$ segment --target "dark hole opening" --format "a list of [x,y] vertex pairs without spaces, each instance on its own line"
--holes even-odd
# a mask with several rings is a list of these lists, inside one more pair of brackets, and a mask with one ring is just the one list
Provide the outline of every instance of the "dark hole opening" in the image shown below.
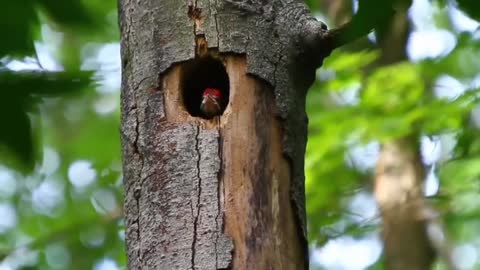
[[190,115],[207,119],[213,118],[213,116],[209,116],[202,112],[200,108],[202,100],[202,94],[206,88],[214,88],[220,90],[222,98],[220,100],[219,104],[221,109],[219,115],[222,115],[229,102],[229,78],[223,63],[219,60],[209,56],[197,59],[185,64],[182,74],[182,92],[184,104]]

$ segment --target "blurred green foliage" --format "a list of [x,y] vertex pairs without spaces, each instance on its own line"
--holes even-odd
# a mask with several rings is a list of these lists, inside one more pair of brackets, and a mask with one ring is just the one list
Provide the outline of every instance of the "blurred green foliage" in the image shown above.
[[[101,269],[100,264],[125,268],[125,257],[123,239],[120,148],[118,131],[119,121],[119,59],[116,1],[64,0],[19,0],[2,2],[0,13],[0,34],[3,38],[0,45],[0,160],[6,166],[0,166],[0,239],[1,269]],[[438,207],[456,247],[474,247],[475,254],[480,254],[479,240],[476,231],[480,214],[479,186],[480,174],[480,109],[478,100],[480,47],[478,32],[459,30],[452,21],[452,10],[458,7],[472,18],[479,19],[479,5],[476,0],[460,0],[456,3],[444,0],[426,1],[432,13],[429,29],[446,31],[454,37],[455,43],[451,50],[438,55],[382,67],[376,64],[380,53],[373,42],[364,42],[368,47],[337,49],[317,72],[317,79],[309,92],[307,107],[310,121],[306,163],[306,177],[307,207],[312,254],[312,269],[329,268],[315,261],[315,251],[321,251],[335,240],[348,238],[360,241],[371,236],[378,236],[379,216],[375,211],[371,194],[372,172],[381,142],[407,134],[421,134],[422,150],[430,176],[438,180],[439,189],[429,195],[433,204]],[[311,0],[307,2],[314,12],[321,15],[324,1]],[[37,62],[47,53],[55,68],[45,69]],[[383,269],[382,258],[377,257],[368,265],[369,269]],[[32,65],[27,65],[30,69],[15,69],[15,61]],[[471,269],[480,267],[478,258],[470,265]]]
[[[480,1],[468,1],[415,1],[424,10],[409,15],[422,14],[430,17],[411,17],[414,23],[412,34],[425,35],[435,31],[452,36],[455,45],[432,56],[428,53],[440,42],[447,48],[447,40],[430,41],[426,37],[422,41],[430,46],[425,56],[415,58],[414,48],[408,48],[412,57],[410,61],[387,66],[379,66],[376,62],[380,53],[374,41],[357,43],[374,46],[348,46],[335,51],[325,61],[307,98],[307,108],[310,121],[306,161],[306,176],[307,208],[310,242],[312,246],[312,269],[344,268],[346,264],[341,263],[349,246],[339,244],[341,239],[356,238],[359,242],[372,236],[378,239],[380,219],[377,211],[373,210],[368,198],[372,199],[373,170],[381,142],[411,134],[418,134],[421,139],[422,153],[429,179],[429,200],[440,212],[452,241],[454,257],[462,269],[480,269],[480,239],[475,232],[480,220],[480,200],[478,196],[480,189],[480,102],[479,29],[466,31],[458,27],[458,14],[463,12],[476,20],[480,9]],[[373,255],[374,260],[351,269],[383,269],[382,259]],[[311,7],[320,7],[329,1],[307,1]],[[329,256],[334,258],[314,257],[317,250]],[[364,250],[373,250],[374,245],[371,241]],[[447,269],[440,261],[435,269]],[[343,252],[333,252],[335,246]]]
[[[86,89],[92,80],[90,71],[81,71],[81,48],[88,42],[104,42],[118,40],[118,34],[115,18],[110,15],[110,22],[107,15],[115,13],[116,4],[110,1],[100,4],[96,1],[71,0],[67,1],[37,0],[20,0],[18,1],[4,1],[0,10],[0,36],[4,37],[0,43],[0,107],[0,124],[3,128],[0,137],[0,148],[4,157],[9,153],[8,165],[26,172],[31,172],[40,154],[40,142],[35,137],[27,113],[36,111],[36,106],[42,97],[70,94],[77,90]],[[42,38],[41,28],[47,24],[64,35],[57,49],[56,57],[60,60],[63,71],[47,71],[38,66],[39,70],[24,70],[20,72],[12,72],[5,66],[9,61],[26,57],[37,57],[36,43]]]
[[119,60],[116,1],[69,0],[65,1],[41,0],[2,1],[0,12],[0,73],[0,212],[0,269],[101,269],[102,265],[124,267],[125,257],[122,214],[121,168],[119,134],[119,85],[110,81],[119,81],[120,68],[107,57]]

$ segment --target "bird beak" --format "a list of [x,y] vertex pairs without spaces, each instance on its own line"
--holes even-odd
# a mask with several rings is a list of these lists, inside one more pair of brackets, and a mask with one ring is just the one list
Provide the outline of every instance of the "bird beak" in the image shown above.
[[207,102],[207,101],[211,101],[217,103],[218,103],[216,99],[213,97],[209,95],[205,95],[204,97],[203,95],[202,101],[201,103],[203,104]]

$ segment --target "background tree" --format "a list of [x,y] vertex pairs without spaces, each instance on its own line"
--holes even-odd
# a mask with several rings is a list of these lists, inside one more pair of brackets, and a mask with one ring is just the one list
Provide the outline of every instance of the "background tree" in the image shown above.
[[[454,261],[462,268],[473,269],[478,265],[476,227],[478,215],[476,182],[478,178],[478,110],[471,102],[475,92],[465,90],[478,88],[478,49],[476,35],[477,22],[466,19],[462,12],[479,20],[475,3],[460,0],[458,6],[444,1],[415,1],[409,15],[413,23],[406,54],[412,63],[401,68],[415,74],[413,81],[426,81],[424,96],[428,99],[407,113],[386,117],[369,111],[367,104],[385,102],[387,97],[382,95],[366,96],[357,92],[363,85],[378,82],[381,76],[372,76],[384,69],[371,64],[379,57],[372,39],[362,39],[334,52],[317,73],[317,79],[310,90],[306,105],[309,117],[309,142],[307,146],[306,169],[307,208],[312,269],[338,268],[357,269],[369,266],[373,269],[383,269],[377,230],[379,219],[374,209],[371,194],[371,174],[378,150],[377,142],[398,136],[413,125],[421,138],[422,161],[426,164],[428,201],[438,208],[451,237]],[[101,3],[81,2],[96,27],[81,27],[85,22],[65,23],[68,18],[76,18],[82,9],[55,4],[61,16],[54,17],[40,1],[12,1],[12,7],[1,9],[0,29],[3,37],[10,37],[15,49],[24,47],[17,38],[27,24],[32,26],[27,43],[36,40],[35,50],[43,67],[48,70],[64,70],[95,69],[95,83],[73,98],[42,98],[37,114],[21,112],[30,118],[37,147],[33,152],[43,152],[43,162],[37,159],[33,172],[21,174],[11,168],[3,167],[0,174],[1,249],[4,256],[1,266],[14,269],[29,265],[34,268],[73,269],[120,267],[125,263],[121,222],[117,219],[121,192],[118,133],[118,82],[119,58],[115,3],[107,1]],[[2,53],[2,71],[38,68],[35,58],[26,58],[9,50]],[[19,112],[9,108],[7,115],[11,117],[1,121],[3,135],[6,126],[15,134],[14,138],[28,137],[19,126],[5,124]],[[334,24],[317,1],[308,1],[312,11],[332,28]],[[389,81],[401,86],[407,82],[398,72],[393,72]],[[11,90],[11,96],[21,92],[9,81],[8,87],[2,84],[1,91]],[[2,163],[10,165],[16,164],[1,151]],[[35,7],[29,16],[20,15],[27,6]],[[29,93],[39,89],[36,83],[28,86]],[[365,68],[375,70],[367,73],[359,72]],[[56,89],[74,89],[67,85]],[[423,119],[412,125],[412,119]],[[34,56],[33,51],[22,55]],[[78,177],[92,181],[78,181]],[[353,255],[345,259],[345,252]]]
[[[471,100],[472,94],[473,92],[468,93],[464,96],[456,97],[457,98],[456,102],[460,102],[467,106],[466,107],[458,106],[454,106],[457,108],[455,110],[451,110],[446,108],[453,104],[452,100],[447,101],[440,98],[440,100],[434,98],[442,95],[438,95],[438,88],[434,89],[435,95],[429,94],[429,88],[433,86],[430,82],[433,78],[437,78],[438,75],[434,75],[429,71],[436,70],[437,66],[436,65],[430,66],[432,65],[421,66],[427,70],[422,73],[418,73],[418,67],[412,66],[408,67],[403,64],[402,63],[403,67],[399,66],[397,67],[391,66],[393,67],[378,68],[378,65],[373,65],[376,69],[371,76],[368,76],[359,80],[356,79],[352,80],[353,76],[349,76],[342,71],[341,76],[337,74],[337,78],[330,81],[334,84],[327,84],[327,87],[347,87],[344,98],[349,96],[347,95],[356,96],[352,92],[354,93],[359,90],[353,90],[349,87],[356,84],[361,83],[365,85],[364,92],[360,94],[358,99],[346,99],[350,101],[348,102],[353,102],[353,104],[339,104],[343,107],[347,107],[348,108],[343,108],[334,112],[337,116],[332,116],[331,120],[338,121],[337,115],[342,115],[342,118],[346,116],[341,113],[353,112],[353,114],[348,113],[351,117],[345,117],[350,120],[345,122],[345,129],[338,127],[332,131],[336,131],[338,132],[333,132],[334,136],[338,136],[338,134],[343,134],[347,133],[355,140],[348,142],[348,147],[350,148],[347,153],[351,158],[350,162],[355,162],[348,164],[348,167],[357,166],[362,170],[364,170],[366,165],[364,160],[362,163],[357,156],[360,151],[368,151],[362,153],[367,154],[369,150],[371,152],[377,152],[375,144],[370,143],[369,147],[365,148],[362,150],[355,147],[353,145],[357,144],[363,140],[370,141],[373,136],[376,140],[380,140],[380,142],[385,142],[392,141],[392,139],[399,138],[407,134],[428,134],[428,135],[441,133],[442,134],[452,132],[452,129],[455,130],[452,126],[449,126],[454,122],[446,123],[447,122],[440,123],[435,121],[442,121],[446,119],[441,119],[430,116],[426,111],[431,112],[435,112],[439,113],[438,108],[443,104],[448,103],[448,105],[444,108],[450,111],[447,113],[442,113],[442,115],[450,115],[459,120],[464,119],[465,112],[469,112],[468,103],[463,103],[466,100]],[[386,243],[384,244],[387,246],[386,257],[387,261],[395,261],[397,257],[402,263],[408,263],[408,252],[400,251],[394,251],[389,254],[388,250],[388,246],[391,245],[397,247],[401,247],[403,241],[409,239],[408,234],[404,233],[397,233],[396,229],[391,227],[386,226],[385,228]],[[382,55],[381,59],[387,59],[387,61],[382,63],[387,63],[393,61],[387,58],[394,59],[403,59],[395,56],[402,53],[404,49],[397,47],[406,42],[401,42],[402,39],[392,42],[387,43],[383,42],[383,44],[387,44],[389,46],[383,46],[381,51]],[[423,153],[423,158],[428,165],[430,165],[426,167],[431,168],[438,164],[432,163],[432,152],[426,150],[427,144],[430,140],[425,137],[422,140],[422,145],[421,149]],[[414,148],[406,147],[405,143],[401,148],[396,150],[404,151],[410,148],[411,154],[408,155],[411,157],[406,159],[410,162],[414,162],[409,165],[414,167],[412,168],[421,168],[422,164],[414,160],[420,160],[417,158],[412,159],[412,153],[414,157],[415,157],[415,152],[419,150],[419,148],[412,147]],[[419,19],[413,16],[411,18],[418,24],[413,28],[413,32],[410,36],[409,47],[413,42],[413,37],[420,31],[414,28],[419,27]],[[407,244],[406,248],[410,248],[411,251],[413,246],[419,247],[420,246],[418,242],[423,238],[425,238],[426,231],[427,230],[423,229],[423,237],[412,238],[416,241],[411,242],[409,247]],[[433,187],[428,185],[429,184],[436,183],[435,176],[436,178],[436,173],[435,169],[430,172],[428,179],[427,187]],[[432,213],[430,210],[429,211],[425,211],[420,215],[416,217],[414,215],[410,215],[413,219],[418,221],[419,224],[421,220],[426,221],[421,217],[426,214],[427,216]],[[390,200],[395,197],[390,195],[401,195],[401,189],[395,189],[391,190],[395,193],[381,198],[383,199]],[[398,220],[399,216],[399,207],[393,207],[393,212],[391,217]],[[400,165],[398,158],[402,156],[398,151],[393,157],[393,165]],[[417,179],[417,184],[414,185],[417,190],[423,186],[421,182],[423,178],[420,173]],[[354,197],[354,201],[358,202],[358,200],[365,201],[365,198],[359,194]],[[444,255],[447,265],[451,262],[449,257],[451,254]],[[369,223],[364,223],[356,221],[361,225],[359,228],[365,227],[367,230],[369,226],[364,226]],[[388,37],[390,35],[394,35],[395,31],[388,31],[384,36]],[[397,222],[392,224],[398,224],[398,226],[402,226],[406,224],[405,220],[404,218],[403,222]],[[437,191],[427,188],[426,193],[433,192],[429,194],[432,195]],[[352,131],[352,127],[356,125],[358,126],[357,133]],[[323,135],[321,140],[326,140],[325,135],[333,135],[327,132]],[[340,78],[349,78],[349,80],[344,80],[344,84],[338,83],[341,82]],[[408,51],[410,54],[414,51],[415,47],[410,47]],[[358,47],[347,46],[349,50],[354,50],[358,48]],[[378,123],[375,116],[373,117],[373,114],[379,114]],[[363,113],[353,108],[361,108],[364,110]],[[416,255],[420,257],[421,252],[414,252],[416,253],[411,255]],[[421,1],[416,1],[417,7],[422,4]],[[401,29],[398,24],[396,24],[395,30]],[[348,207],[353,209],[357,208],[358,210],[358,206],[350,206]],[[424,79],[426,83],[426,89],[422,84]],[[410,140],[415,146],[416,139]],[[413,97],[412,102],[408,102],[409,97]],[[391,264],[389,264],[391,269],[397,269]],[[385,190],[381,191],[377,188],[377,196],[379,192],[384,192]],[[371,124],[365,125],[364,121],[367,121]],[[341,68],[334,69],[338,72],[340,72]],[[450,72],[452,71],[443,70],[440,72]],[[321,118],[325,121],[326,114]],[[422,77],[418,77],[417,74],[423,74]],[[415,5],[411,12],[415,12]],[[367,70],[371,70],[372,68],[367,66]],[[419,100],[421,101],[422,106],[419,106]],[[453,254],[459,256],[454,250]],[[365,63],[358,67],[366,66]],[[438,160],[438,155],[433,160]],[[347,231],[352,228],[347,226]],[[409,74],[416,74],[415,76],[407,75]],[[402,238],[394,238],[399,235]],[[432,131],[432,125],[436,125],[435,126]],[[388,219],[383,222],[387,222],[387,226],[388,224]],[[334,242],[330,242],[329,244],[333,245]],[[382,37],[380,37],[379,41],[382,41]],[[364,118],[367,114],[369,118]],[[448,135],[440,135],[440,137],[446,136]],[[414,233],[411,229],[409,233]],[[427,250],[432,248],[425,248],[426,252]],[[461,260],[457,257],[457,262]],[[420,208],[425,210],[422,205]],[[414,56],[410,55],[411,58],[416,57]],[[428,60],[422,63],[428,62],[431,64]],[[337,95],[332,93],[331,95],[335,96]],[[318,147],[313,149],[317,149],[321,146],[316,146]],[[405,170],[400,170],[401,172],[405,172]],[[338,224],[334,224],[334,226],[339,226]],[[398,103],[394,102],[398,99]],[[353,147],[355,151],[351,151]],[[344,223],[341,227],[345,227]],[[324,226],[322,230],[326,230]],[[420,47],[418,43],[415,44]],[[328,65],[329,59],[327,62],[327,67]],[[471,102],[469,106],[473,105]],[[437,147],[441,146],[439,143]],[[372,54],[373,58],[371,60],[375,58]],[[346,66],[342,66],[343,69]],[[434,77],[430,77],[431,74]],[[382,96],[384,98],[378,98]],[[313,151],[312,154],[316,154]],[[419,191],[416,191],[418,195]],[[383,201],[384,204],[387,201]],[[390,238],[390,244],[388,239]],[[402,269],[401,265],[399,269]],[[373,113],[369,115],[368,113]],[[310,137],[311,139],[314,135]],[[360,138],[359,142],[357,140]],[[380,158],[380,163],[382,160]],[[394,56],[393,58],[390,56]],[[410,79],[406,78],[410,77]],[[385,83],[388,81],[389,83]],[[402,115],[402,117],[398,116]],[[381,174],[378,176],[382,176]],[[416,264],[417,266],[420,264]],[[441,161],[444,162],[445,160]],[[378,181],[377,184],[378,187]]]

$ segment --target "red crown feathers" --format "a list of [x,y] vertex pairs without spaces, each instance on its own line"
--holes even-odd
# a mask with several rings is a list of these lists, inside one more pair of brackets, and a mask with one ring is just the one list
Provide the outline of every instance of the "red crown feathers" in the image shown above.
[[203,97],[204,96],[210,95],[215,97],[220,98],[222,95],[220,90],[215,88],[206,88],[203,93]]

